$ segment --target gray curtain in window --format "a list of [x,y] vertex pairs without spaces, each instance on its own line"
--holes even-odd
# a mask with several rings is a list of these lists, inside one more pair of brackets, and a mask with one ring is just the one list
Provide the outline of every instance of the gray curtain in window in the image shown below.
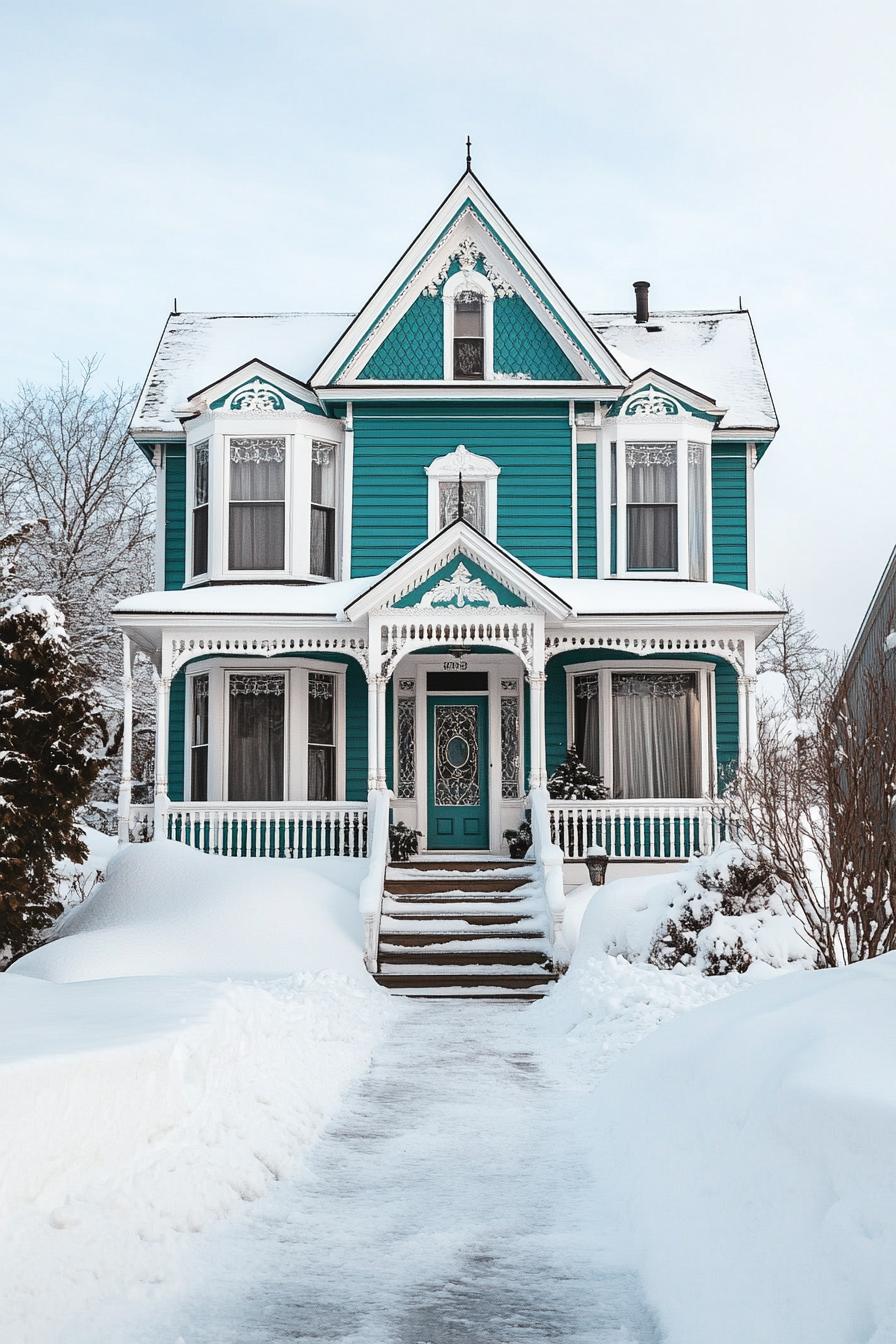
[[231,676],[230,681],[230,711],[228,777],[228,798],[233,801],[282,801],[284,796],[284,723],[285,685],[283,676]]
[[628,447],[627,452],[627,548],[629,569],[672,570],[677,568],[677,472],[675,450]]
[[699,754],[700,748],[699,711],[695,676],[688,674],[623,675],[613,676],[614,780],[616,797],[625,798],[691,798],[699,795]]
[[231,495],[229,548],[231,569],[281,570],[284,566],[285,544],[285,510],[283,501],[285,489],[285,460],[250,460],[231,461]]
[[602,776],[600,753],[600,716],[599,677],[595,674],[580,676],[575,679],[575,693],[577,704],[577,737],[576,748],[583,763],[596,776]]

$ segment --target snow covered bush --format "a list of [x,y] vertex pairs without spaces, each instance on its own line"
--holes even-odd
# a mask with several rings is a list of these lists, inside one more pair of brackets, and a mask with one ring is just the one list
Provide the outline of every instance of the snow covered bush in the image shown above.
[[100,722],[85,687],[84,673],[72,657],[62,615],[48,597],[17,593],[0,598],[0,962],[31,947],[61,912],[56,889],[56,867],[60,860],[83,864],[88,852],[76,814],[88,799],[100,766],[91,749]]
[[594,775],[582,762],[575,748],[571,747],[567,751],[565,760],[548,778],[547,787],[550,797],[559,800],[604,800],[610,795],[602,779]]
[[693,880],[678,881],[683,898],[675,903],[673,911],[656,932],[648,958],[652,964],[665,968],[698,964],[706,975],[724,975],[733,971],[744,972],[751,966],[756,948],[748,949],[738,921],[743,921],[753,931],[765,914],[782,908],[776,901],[777,883],[770,871],[761,861],[742,855],[730,854],[727,850],[695,866]]
[[663,968],[689,968],[713,977],[747,970],[755,961],[776,967],[811,963],[813,954],[786,909],[777,884],[766,869],[729,841],[705,858],[696,858],[676,871],[655,876],[620,879],[593,890],[582,920],[572,965],[609,954]]

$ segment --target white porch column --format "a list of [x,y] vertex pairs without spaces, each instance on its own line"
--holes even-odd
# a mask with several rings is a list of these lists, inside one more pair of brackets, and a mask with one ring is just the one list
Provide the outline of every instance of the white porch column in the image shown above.
[[154,789],[154,821],[153,838],[158,840],[166,838],[166,824],[169,800],[167,791],[168,787],[168,731],[171,677],[166,675],[161,675],[156,677],[156,723]]
[[386,790],[386,697],[388,678],[380,674],[376,680],[376,725],[377,741],[376,764],[376,788]]
[[741,766],[745,764],[748,758],[747,698],[747,676],[739,674],[737,680],[738,726],[738,761]]
[[368,791],[377,788],[378,728],[377,680],[374,675],[369,675],[367,680],[368,696]]
[[123,698],[123,722],[121,775],[118,794],[118,842],[123,845],[129,841],[130,833],[130,808],[132,792],[132,759],[133,713],[132,685],[133,677],[133,658],[131,642],[127,635],[123,635],[123,671],[122,676]]
[[546,676],[545,671],[531,672],[529,676],[531,754],[530,789],[545,787],[547,778],[546,768],[545,719],[544,709]]

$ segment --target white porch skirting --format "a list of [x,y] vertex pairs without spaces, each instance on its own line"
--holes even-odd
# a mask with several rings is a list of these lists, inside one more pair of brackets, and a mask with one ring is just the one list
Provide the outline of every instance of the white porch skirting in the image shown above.
[[[168,802],[165,809],[165,837],[209,853],[237,857],[303,858],[316,857],[365,857],[367,852],[367,803],[355,802],[296,803],[274,804],[187,803]],[[131,839],[140,840],[153,838],[153,808],[146,806],[132,806],[130,810]]]
[[563,852],[567,860],[584,859],[590,847],[602,847],[611,860],[629,859],[686,860],[698,854],[706,854],[728,835],[728,826],[723,812],[715,805],[697,800],[647,802],[610,800],[589,802],[552,800],[547,806],[552,840]]

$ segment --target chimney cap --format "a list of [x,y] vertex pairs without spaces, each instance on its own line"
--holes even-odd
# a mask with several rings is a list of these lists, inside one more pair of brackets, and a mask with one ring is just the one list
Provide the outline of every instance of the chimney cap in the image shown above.
[[635,295],[635,321],[639,324],[646,323],[649,319],[649,308],[648,293],[650,286],[650,282],[643,280],[636,280],[633,284]]

